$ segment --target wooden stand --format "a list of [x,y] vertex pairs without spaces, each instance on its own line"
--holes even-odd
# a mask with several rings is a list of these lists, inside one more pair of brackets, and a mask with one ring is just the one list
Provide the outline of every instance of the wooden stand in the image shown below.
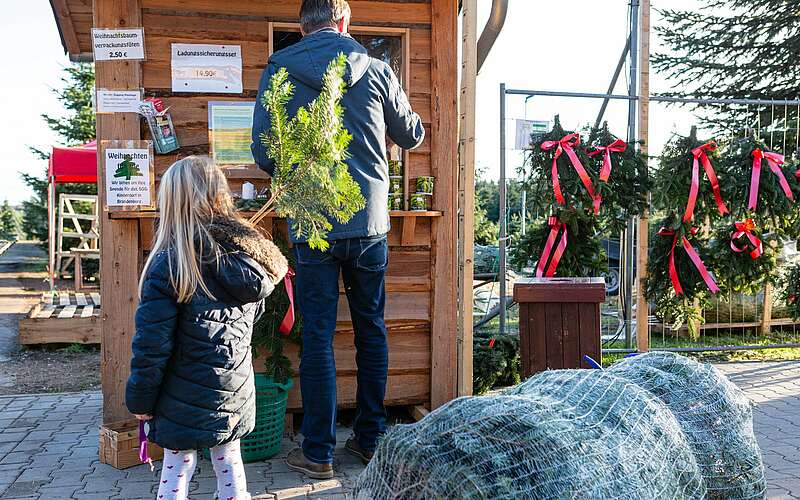
[[524,378],[547,369],[592,368],[582,357],[586,355],[601,363],[600,326],[600,305],[605,299],[605,284],[603,278],[531,278],[517,281],[514,286],[514,299],[519,305],[521,358]]
[[100,344],[100,297],[98,293],[45,292],[40,303],[35,305],[27,317],[19,320],[19,341],[21,345],[33,345],[63,343]]
[[[106,424],[100,427],[99,458],[100,462],[110,465],[117,469],[124,469],[141,464],[139,456],[138,421],[123,421]],[[157,445],[149,442],[148,449],[149,456],[155,461],[163,459],[163,449]]]

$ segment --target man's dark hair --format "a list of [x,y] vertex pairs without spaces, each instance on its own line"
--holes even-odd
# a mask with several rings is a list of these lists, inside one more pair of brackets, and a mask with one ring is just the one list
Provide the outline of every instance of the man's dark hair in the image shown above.
[[304,33],[308,34],[323,28],[336,26],[339,20],[350,15],[350,8],[347,0],[303,0],[300,9],[300,20],[301,28]]

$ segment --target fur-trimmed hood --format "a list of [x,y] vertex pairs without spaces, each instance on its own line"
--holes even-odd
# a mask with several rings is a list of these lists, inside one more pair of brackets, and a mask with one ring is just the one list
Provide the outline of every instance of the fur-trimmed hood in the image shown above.
[[272,276],[275,284],[279,283],[284,277],[288,271],[288,262],[277,246],[262,233],[259,229],[245,221],[226,218],[217,218],[209,226],[209,232],[216,242],[225,248],[232,251],[240,251],[247,254],[257,262]]

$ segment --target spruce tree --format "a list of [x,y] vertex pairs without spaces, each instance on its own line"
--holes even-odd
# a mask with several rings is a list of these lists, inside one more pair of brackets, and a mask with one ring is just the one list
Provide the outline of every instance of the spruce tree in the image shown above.
[[[699,98],[795,99],[800,97],[800,70],[798,64],[800,49],[800,11],[796,2],[781,0],[700,0],[698,9],[691,11],[667,9],[659,10],[663,20],[655,27],[669,51],[654,54],[652,61],[654,68],[671,80],[676,91],[669,93],[677,96]],[[787,129],[785,154],[793,152],[797,141],[796,132],[800,109],[796,107],[772,106],[716,106],[706,108],[704,119],[720,132],[741,136],[751,129],[766,129],[771,125],[779,129],[770,147],[777,148],[784,143],[783,129]]]
[[[53,91],[67,112],[65,116],[59,117],[46,114],[41,115],[49,128],[58,134],[63,145],[72,146],[87,143],[95,138],[95,118],[91,104],[91,98],[95,82],[93,64],[81,63],[65,68],[62,80],[62,87]],[[23,220],[21,229],[30,238],[38,240],[46,247],[48,235],[47,200],[47,176],[46,169],[43,176],[37,176],[25,173],[20,174],[23,180],[34,192],[33,198],[22,203]],[[96,184],[59,184],[56,193],[69,193],[96,194]],[[36,158],[46,160],[50,157],[45,148],[30,147]]]
[[19,220],[16,211],[9,205],[8,200],[5,200],[0,208],[0,239],[5,240],[16,240],[19,235]]

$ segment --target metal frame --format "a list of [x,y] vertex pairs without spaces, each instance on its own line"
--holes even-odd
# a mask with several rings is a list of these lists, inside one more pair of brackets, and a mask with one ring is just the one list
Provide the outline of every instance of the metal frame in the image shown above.
[[[500,177],[499,182],[500,208],[499,269],[498,276],[500,280],[500,316],[499,320],[500,332],[505,332],[506,318],[506,286],[507,258],[506,253],[507,227],[505,219],[506,199],[507,192],[506,179],[506,95],[521,95],[527,98],[538,96],[576,98],[603,99],[605,104],[610,100],[629,100],[629,111],[628,134],[629,140],[636,140],[635,114],[636,104],[642,96],[632,91],[634,85],[629,86],[630,95],[536,90],[507,88],[505,83],[500,83]],[[649,101],[669,103],[694,104],[753,105],[762,106],[779,105],[800,107],[800,100],[740,99],[708,99],[657,96],[646,96]],[[800,343],[781,343],[783,344],[732,346],[715,346],[688,348],[650,349],[656,351],[687,352],[724,351],[800,347]],[[626,345],[632,345],[631,339],[632,329],[631,321],[632,307],[631,287],[625,290],[624,318],[623,319],[626,330]],[[626,275],[630,278],[632,284],[633,253],[628,250],[625,260]],[[634,225],[633,221],[628,226],[626,239],[629,243],[628,249],[633,249],[633,233],[631,229]],[[618,349],[603,349],[607,353],[632,353],[638,350],[632,348]]]

